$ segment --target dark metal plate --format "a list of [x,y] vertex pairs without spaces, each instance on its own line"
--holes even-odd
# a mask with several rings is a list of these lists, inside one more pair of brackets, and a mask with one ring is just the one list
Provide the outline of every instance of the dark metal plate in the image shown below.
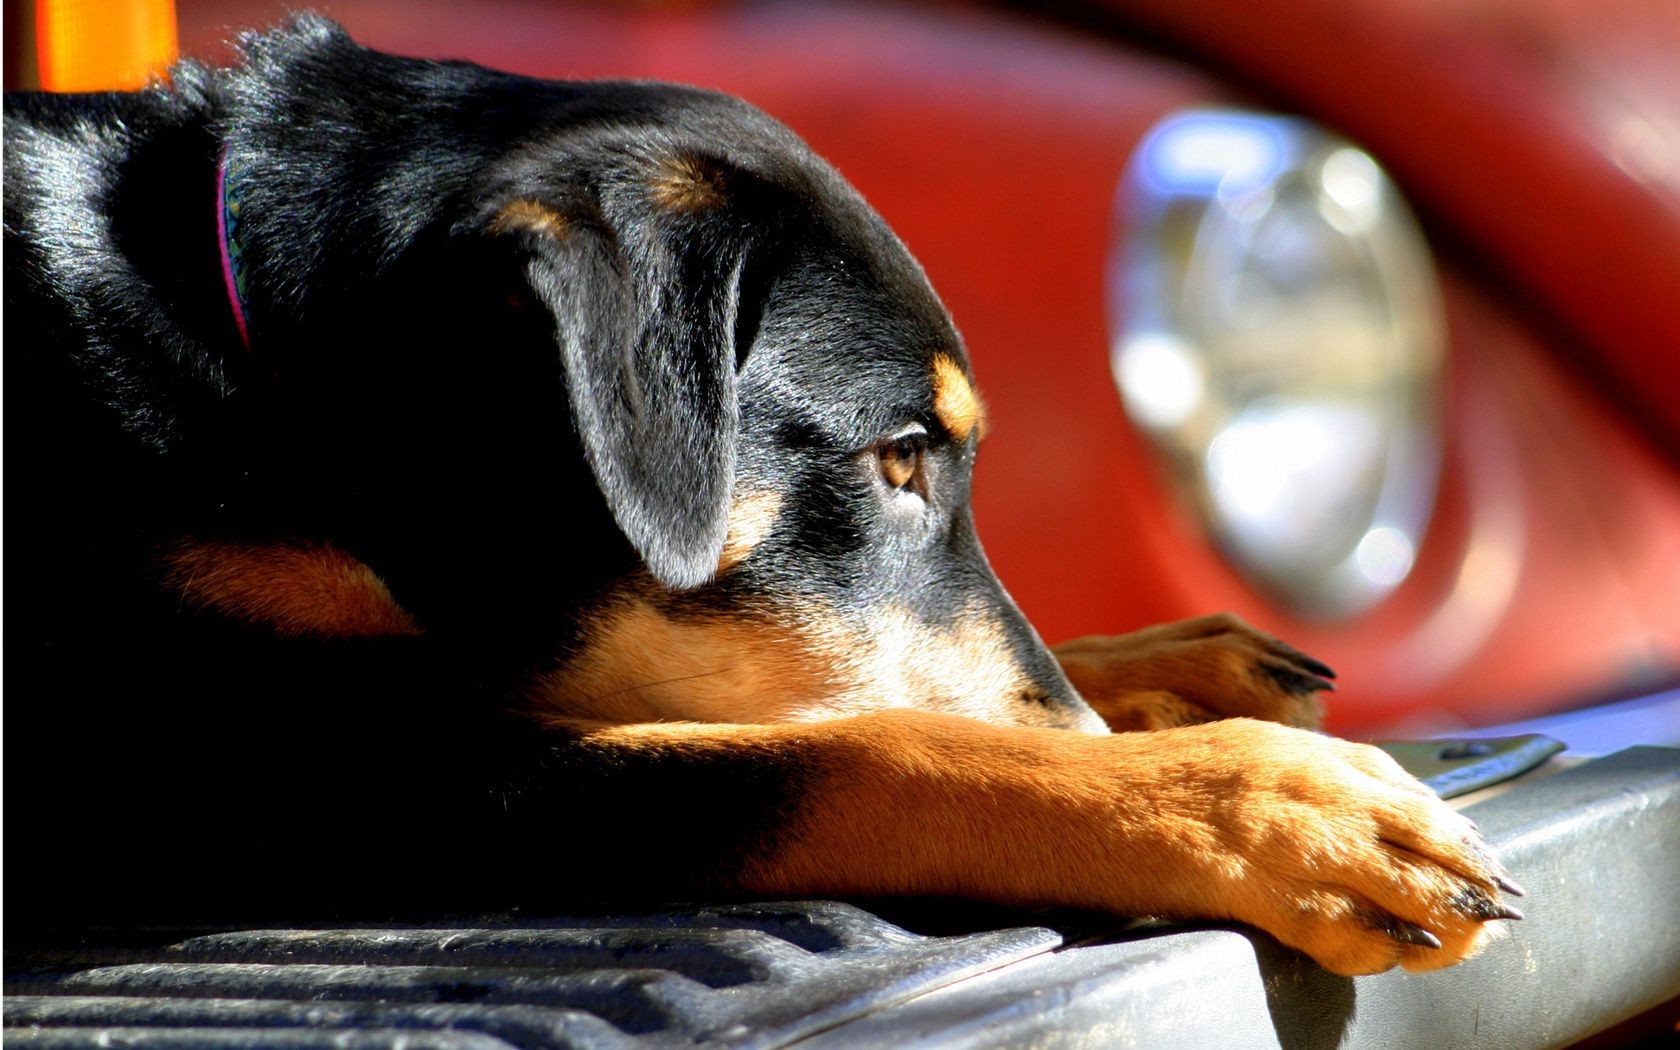
[[905,999],[1056,947],[1062,939],[1047,928],[1017,928],[950,937],[918,936],[856,907],[832,901],[714,907],[655,915],[494,923],[476,927],[237,931],[196,936],[150,948],[79,949],[67,957],[8,955],[6,971],[5,1042],[21,1046],[246,1047],[550,1047],[779,1046]]

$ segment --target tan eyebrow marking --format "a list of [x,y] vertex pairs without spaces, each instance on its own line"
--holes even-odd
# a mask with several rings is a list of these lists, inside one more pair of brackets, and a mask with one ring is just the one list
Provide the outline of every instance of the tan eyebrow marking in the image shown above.
[[523,199],[514,201],[504,207],[494,216],[489,225],[490,233],[501,234],[521,230],[540,233],[556,238],[561,238],[567,233],[568,224],[564,216],[550,206],[535,200]]
[[654,202],[662,207],[676,211],[694,211],[721,205],[724,201],[725,180],[722,173],[713,166],[695,158],[678,156],[665,159],[661,164],[659,173],[649,182]]
[[939,354],[933,359],[934,403],[935,413],[944,427],[959,441],[966,441],[971,434],[985,435],[987,422],[985,406],[958,362],[947,354]]

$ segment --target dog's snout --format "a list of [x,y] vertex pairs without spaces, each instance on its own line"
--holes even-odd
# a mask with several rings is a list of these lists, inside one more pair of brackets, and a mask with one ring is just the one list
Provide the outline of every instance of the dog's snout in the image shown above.
[[998,584],[996,593],[1001,621],[1009,641],[1009,648],[1024,684],[1014,704],[1020,710],[1025,721],[1099,735],[1107,734],[1110,728],[1080,696],[1055,658],[1025,616]]

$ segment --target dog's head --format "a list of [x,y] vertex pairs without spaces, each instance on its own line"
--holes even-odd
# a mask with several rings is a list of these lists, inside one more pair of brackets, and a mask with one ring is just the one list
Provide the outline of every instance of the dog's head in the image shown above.
[[[364,177],[367,209],[415,227],[389,251],[368,246],[380,282],[296,316],[335,317],[333,336],[290,331],[280,352],[293,413],[309,414],[337,462],[337,502],[355,506],[338,534],[380,574],[421,624],[521,633],[566,616],[562,658],[529,689],[538,703],[581,717],[739,721],[816,718],[883,707],[915,706],[965,712],[1004,722],[1099,727],[987,566],[969,513],[970,472],[987,422],[960,338],[915,261],[860,196],[784,127],[738,100],[689,89],[640,84],[540,85],[473,71],[478,113],[450,113],[457,127],[430,150]],[[428,177],[438,180],[428,219],[405,216],[398,198]],[[468,77],[452,65],[431,76]]]

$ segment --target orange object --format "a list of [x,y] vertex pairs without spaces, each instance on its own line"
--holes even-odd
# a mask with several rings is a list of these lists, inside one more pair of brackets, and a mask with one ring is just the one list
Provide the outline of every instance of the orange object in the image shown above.
[[176,12],[173,0],[38,0],[36,7],[39,70],[41,86],[48,91],[75,92],[136,89],[165,74],[178,55]]

